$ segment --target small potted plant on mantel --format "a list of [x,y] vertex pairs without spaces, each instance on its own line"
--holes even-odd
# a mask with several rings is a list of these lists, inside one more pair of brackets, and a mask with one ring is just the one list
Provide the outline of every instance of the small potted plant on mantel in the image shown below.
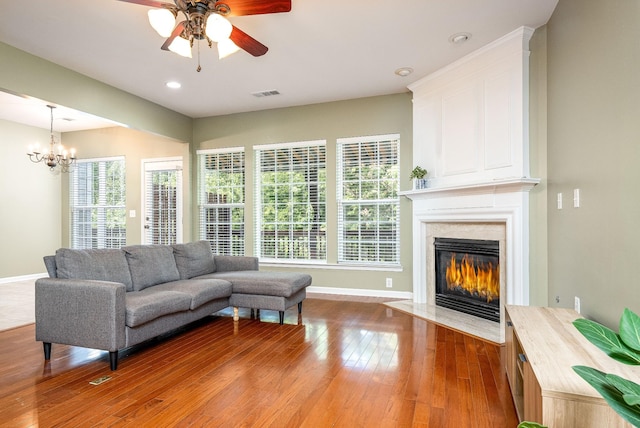
[[428,173],[428,171],[420,166],[417,166],[412,170],[409,178],[413,181],[413,186],[414,190],[427,188],[427,181],[425,177]]

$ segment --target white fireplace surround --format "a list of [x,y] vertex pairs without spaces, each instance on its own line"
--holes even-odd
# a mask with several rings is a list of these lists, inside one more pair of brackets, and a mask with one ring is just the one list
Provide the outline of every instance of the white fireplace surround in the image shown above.
[[[522,178],[456,186],[414,190],[401,193],[413,201],[413,308],[411,312],[422,312],[426,318],[459,330],[499,343],[504,342],[504,304],[529,305],[529,190],[538,183],[540,179]],[[436,237],[429,229],[446,223],[448,230],[455,230],[456,223],[462,226],[463,231],[453,233],[458,237],[474,239],[498,239],[505,245],[500,250],[501,276],[501,311],[500,323],[482,320],[474,316],[461,313],[451,314],[451,310],[435,307],[435,279],[432,273],[434,260],[432,240]],[[483,225],[501,225],[498,229],[503,230],[504,241],[496,233],[496,228],[488,228],[488,236],[482,236]],[[477,226],[471,236],[465,235],[471,225]]]

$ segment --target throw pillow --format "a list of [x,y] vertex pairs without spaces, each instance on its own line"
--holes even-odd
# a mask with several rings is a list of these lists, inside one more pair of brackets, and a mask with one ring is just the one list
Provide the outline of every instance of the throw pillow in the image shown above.
[[175,261],[181,279],[189,279],[197,276],[204,275],[215,272],[216,268],[214,260],[211,251],[209,242],[205,240],[196,242],[173,245]]
[[137,245],[131,246],[123,247],[129,267],[134,291],[140,291],[146,288],[157,284],[179,280],[180,278],[173,255],[173,247],[166,245]]

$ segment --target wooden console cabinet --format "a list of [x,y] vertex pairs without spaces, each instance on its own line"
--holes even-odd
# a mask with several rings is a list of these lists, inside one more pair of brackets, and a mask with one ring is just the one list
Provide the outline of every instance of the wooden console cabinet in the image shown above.
[[553,428],[593,427],[598,428],[633,427],[610,408],[604,399],[587,383],[570,368],[575,365],[584,365],[609,373],[614,373],[640,383],[640,367],[623,365],[611,359],[582,336],[571,323],[581,315],[570,309],[516,306],[507,305],[506,310],[505,340],[506,344],[505,366],[514,402],[520,422],[526,420],[540,423]]

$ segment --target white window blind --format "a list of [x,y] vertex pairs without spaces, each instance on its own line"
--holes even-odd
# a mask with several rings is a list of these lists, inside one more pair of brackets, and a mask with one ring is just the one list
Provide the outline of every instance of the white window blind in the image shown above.
[[338,263],[399,265],[399,134],[339,139],[337,147],[338,229]]
[[125,190],[125,168],[124,157],[90,160],[79,160],[70,175],[70,198],[71,244],[73,248],[81,249],[96,248],[119,248],[126,245]]
[[199,211],[200,239],[208,240],[211,244],[213,253],[221,255],[245,255],[244,207],[245,199],[245,154],[242,148],[235,149],[205,150],[197,152],[199,167],[198,173],[199,187]]
[[255,146],[255,227],[255,251],[262,261],[274,260],[294,262],[303,260],[308,261],[326,261],[326,141],[307,142],[260,146]]

